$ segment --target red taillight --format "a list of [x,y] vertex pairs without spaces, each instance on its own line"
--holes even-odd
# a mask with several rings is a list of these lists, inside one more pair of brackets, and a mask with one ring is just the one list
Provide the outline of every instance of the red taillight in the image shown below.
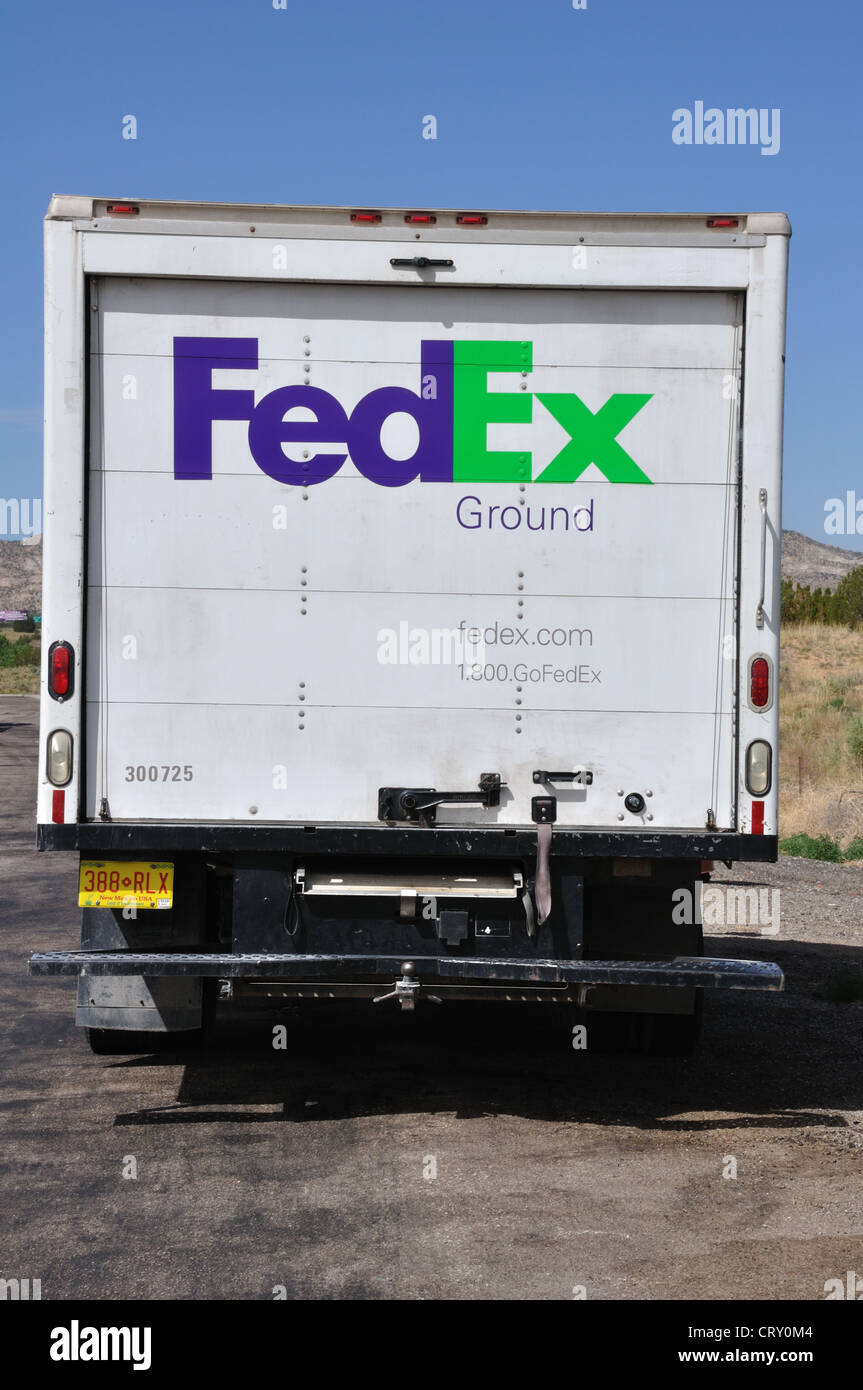
[[382,216],[379,212],[367,211],[351,212],[350,219],[352,223],[380,223]]
[[708,219],[707,224],[708,228],[737,228],[739,225],[739,219],[731,217],[719,217]]
[[769,686],[769,664],[766,658],[758,657],[753,660],[750,670],[750,704],[757,709],[763,709],[769,702],[770,695]]
[[49,692],[54,699],[65,699],[72,693],[74,676],[74,655],[72,647],[66,642],[56,642],[49,648],[49,670],[48,674]]
[[751,825],[751,833],[761,835],[764,833],[764,818],[765,804],[763,800],[755,800],[752,802]]
[[487,216],[476,214],[457,215],[456,221],[458,225],[486,225],[488,221]]
[[436,224],[436,216],[431,214],[424,214],[409,214],[405,216],[405,223],[410,224]]
[[62,824],[65,819],[65,791],[61,790],[55,790],[52,795],[52,822]]
[[107,204],[107,213],[111,215],[120,215],[133,216],[139,214],[139,207],[128,203]]

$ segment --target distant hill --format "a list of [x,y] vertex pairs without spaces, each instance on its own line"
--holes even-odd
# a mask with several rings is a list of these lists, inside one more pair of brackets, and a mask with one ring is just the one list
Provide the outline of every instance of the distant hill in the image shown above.
[[863,565],[863,552],[852,551],[818,541],[795,531],[782,531],[782,555],[781,570],[783,578],[787,577],[802,585],[807,585],[812,589],[818,588],[834,590],[841,579],[852,570]]
[[19,609],[41,612],[42,539],[40,535],[31,541],[0,541],[0,609]]
[[[863,552],[855,552],[818,541],[794,531],[782,531],[782,575],[813,589],[817,587],[834,589],[840,580],[853,569],[863,564]],[[42,538],[31,541],[0,541],[0,609],[19,608],[39,612],[41,607]]]

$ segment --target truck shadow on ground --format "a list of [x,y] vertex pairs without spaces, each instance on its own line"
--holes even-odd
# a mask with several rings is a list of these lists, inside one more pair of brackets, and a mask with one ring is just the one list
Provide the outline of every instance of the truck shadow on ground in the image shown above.
[[[501,1114],[548,1122],[627,1126],[666,1132],[750,1128],[849,1127],[843,1112],[863,1108],[860,1066],[863,1002],[836,1002],[828,996],[830,984],[840,973],[863,976],[863,950],[786,940],[772,948],[746,943],[747,956],[778,959],[788,978],[784,995],[730,991],[708,999],[701,1047],[690,1059],[594,1055],[572,1045],[573,1010],[565,1004],[424,1004],[412,1014],[364,1001],[317,1002],[286,1012],[260,1008],[219,1021],[201,1049],[114,1060],[94,1059],[94,1065],[137,1071],[185,1066],[175,1103],[117,1114],[115,1125],[312,1123],[374,1115],[449,1112],[462,1119]],[[274,1049],[274,1029],[285,1025],[284,1048]],[[725,940],[717,954],[745,954]]]

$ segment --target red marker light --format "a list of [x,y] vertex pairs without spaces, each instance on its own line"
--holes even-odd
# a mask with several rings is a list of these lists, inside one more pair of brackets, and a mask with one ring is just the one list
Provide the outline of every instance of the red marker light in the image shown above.
[[456,221],[458,225],[486,225],[488,221],[487,216],[475,214],[465,214],[457,216]]
[[50,676],[51,693],[55,697],[68,695],[70,689],[71,675],[70,658],[71,650],[66,643],[58,643],[52,648]]
[[750,670],[750,704],[757,709],[763,709],[769,702],[770,695],[769,688],[769,664],[765,657],[758,657],[753,660]]
[[52,643],[48,655],[48,684],[49,694],[56,699],[65,699],[73,693],[74,683],[74,653],[70,644],[64,641]]
[[139,207],[128,203],[107,204],[107,213],[111,215],[119,215],[132,216],[139,215]]
[[52,822],[62,824],[65,819],[65,791],[61,790],[55,790],[52,795]]
[[362,212],[351,212],[350,219],[352,223],[380,223],[382,216],[379,212],[364,211]]
[[706,220],[708,228],[737,228],[739,225],[739,219],[730,217],[719,217]]
[[752,816],[751,825],[753,834],[763,835],[764,831],[764,801],[758,800],[752,802]]
[[405,216],[404,220],[406,224],[436,224],[436,216],[431,214],[424,214],[409,214]]

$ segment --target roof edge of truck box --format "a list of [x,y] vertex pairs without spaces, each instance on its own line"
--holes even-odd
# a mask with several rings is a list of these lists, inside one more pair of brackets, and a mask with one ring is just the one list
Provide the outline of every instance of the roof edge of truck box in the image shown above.
[[[750,239],[771,235],[791,236],[790,218],[783,212],[646,212],[485,209],[470,226],[457,220],[469,216],[463,208],[436,208],[419,233],[423,239],[469,240],[478,236],[492,240],[529,225],[532,236],[545,234],[567,240],[576,233],[581,237],[637,238],[642,244],[646,233],[653,233],[665,244],[683,236],[688,244],[751,244]],[[295,229],[327,226],[334,235],[392,236],[397,232],[407,240],[418,236],[417,227],[405,219],[419,216],[415,207],[378,207],[362,216],[375,216],[375,224],[364,221],[359,228],[350,219],[359,215],[350,205],[320,205],[255,203],[239,204],[127,198],[121,204],[116,198],[53,194],[45,221],[86,221],[99,230],[133,231],[143,223],[149,232],[159,231],[159,223],[191,222],[215,230],[229,224],[251,236],[291,223]]]

